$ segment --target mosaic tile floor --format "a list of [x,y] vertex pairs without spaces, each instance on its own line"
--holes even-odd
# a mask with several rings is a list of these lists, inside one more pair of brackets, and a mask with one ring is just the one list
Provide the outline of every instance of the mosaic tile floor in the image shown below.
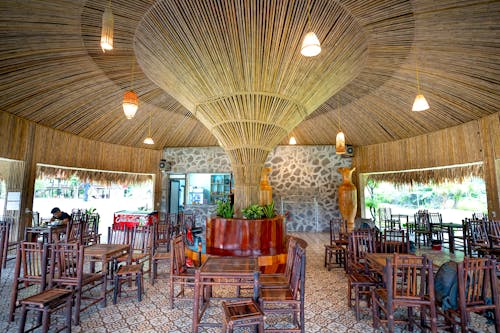
[[[111,295],[108,295],[108,306],[102,309],[94,306],[82,313],[80,326],[73,326],[73,332],[178,332],[186,333],[191,331],[192,305],[192,300],[176,301],[175,308],[171,310],[168,301],[168,280],[161,280],[152,286],[146,278],[146,294],[142,302],[137,302],[135,294],[131,293],[131,298],[119,299],[117,306],[112,304]],[[352,311],[347,308],[346,295],[347,282],[343,269],[334,269],[327,271],[323,266],[324,245],[329,237],[326,233],[301,233],[296,235],[306,240],[309,244],[307,251],[306,303],[305,307],[306,333],[323,332],[334,332],[365,333],[374,332],[372,327],[371,314],[365,310],[360,321],[356,321]],[[7,319],[12,280],[14,262],[9,260],[7,269],[2,272],[0,296],[0,332],[17,332],[20,315],[16,312],[15,322],[9,323]],[[488,325],[483,317],[473,316],[473,326],[477,332],[495,332],[493,325]],[[211,321],[220,322],[221,311],[219,305],[211,306],[205,315],[204,321]],[[443,261],[447,258],[445,252],[433,251],[433,261]],[[220,328],[209,328],[203,332],[220,332]],[[400,327],[396,332],[407,332]],[[237,332],[247,332],[245,329]],[[163,272],[168,270],[164,267]]]

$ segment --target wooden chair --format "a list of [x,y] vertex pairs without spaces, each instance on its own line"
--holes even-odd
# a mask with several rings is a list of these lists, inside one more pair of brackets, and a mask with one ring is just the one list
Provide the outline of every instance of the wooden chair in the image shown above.
[[167,222],[170,226],[171,234],[171,238],[176,235],[180,233],[180,224],[179,226],[180,219],[178,214],[176,213],[168,213],[166,217],[167,218]]
[[375,253],[375,243],[371,232],[367,231],[356,231],[349,234],[349,240],[347,254],[347,265],[348,287],[347,293],[348,307],[354,309],[356,320],[359,320],[360,316],[360,304],[363,299],[365,300],[368,306],[370,306],[370,302],[371,290],[378,285],[378,281],[368,269],[366,261],[366,253]]
[[47,265],[48,251],[46,246],[36,242],[19,242],[16,253],[16,260],[9,311],[9,321],[13,321],[15,310],[19,305],[17,301],[19,292],[23,289],[28,288],[34,285],[38,286],[37,290],[33,294],[41,292],[46,289],[47,279]]
[[99,244],[101,235],[99,232],[99,228],[100,216],[98,213],[94,213],[90,214],[86,214],[85,220],[86,220],[83,231],[82,236],[82,244],[86,245]]
[[415,241],[419,249],[421,246],[421,239],[424,246],[431,246],[432,232],[428,212],[426,211],[418,211],[414,216],[415,225],[414,226]]
[[270,314],[287,315],[292,315],[293,321],[293,327],[268,327],[265,332],[305,332],[304,300],[305,292],[306,249],[307,245],[305,241],[298,238],[290,282],[286,288],[261,288],[259,294],[260,306],[266,317]]
[[[106,289],[104,273],[84,273],[84,246],[78,243],[57,243],[52,246],[51,252],[50,279],[49,287],[68,287],[75,291],[75,311],[74,315],[75,325],[79,325],[80,313],[95,304],[102,301],[106,294]],[[101,285],[100,295],[97,297],[88,295],[88,291]],[[85,306],[82,306],[82,300],[89,301]]]
[[8,245],[6,245],[7,239],[7,225],[3,224],[0,224],[0,279],[1,277],[2,270],[4,267],[4,260],[5,262],[4,255],[4,247]]
[[487,256],[482,258],[475,258],[465,257],[463,262],[457,263],[458,295],[458,309],[447,309],[441,313],[453,326],[458,325],[463,333],[469,332],[470,312],[484,313],[488,311],[494,315],[496,332],[500,332],[500,302],[498,294],[498,283],[496,273],[496,268],[497,262],[495,258]]
[[66,332],[71,333],[71,324],[73,292],[73,290],[54,288],[50,288],[32,296],[27,297],[20,302],[22,308],[21,319],[19,326],[19,332],[25,332],[26,319],[28,310],[41,312],[42,316],[41,322],[39,321],[37,325],[29,329],[27,333],[41,326],[43,333],[47,333],[49,330],[51,319],[51,314],[57,311],[63,307],[65,307],[65,326],[57,330],[58,332],[64,328],[66,328]]
[[118,271],[114,273],[114,281],[113,304],[116,304],[118,295],[121,295],[121,287],[124,282],[129,280],[129,278],[135,275],[135,278],[137,290],[137,298],[138,302],[142,301],[142,296],[144,293],[144,279],[143,264],[141,263],[139,264],[127,264],[119,267]]
[[441,213],[436,212],[434,213],[430,212],[432,213],[428,213],[429,222],[431,225],[431,229],[432,231],[431,236],[432,240],[437,240],[443,242],[443,226],[442,217]]
[[149,225],[145,226],[137,226],[132,229],[131,238],[131,255],[125,255],[116,259],[117,264],[124,263],[131,263],[135,264],[148,263],[148,267],[146,271],[148,273],[151,269],[151,265],[153,246],[153,235],[154,225]]
[[229,303],[224,301],[222,303],[224,318],[222,332],[225,333],[232,333],[234,328],[238,327],[257,326],[257,333],[264,333],[264,314],[258,305],[252,300],[244,300]]
[[[64,241],[65,243],[76,242],[83,244],[83,235],[84,231],[86,228],[86,220],[81,216],[83,215],[78,215],[77,219],[72,219],[67,223],[66,228],[66,232]],[[74,215],[73,213],[72,216]]]
[[158,276],[158,264],[161,262],[166,262],[170,261],[171,255],[170,251],[171,231],[171,224],[167,223],[169,222],[165,220],[160,222],[155,226],[154,245],[154,253],[151,260],[150,280],[152,285],[153,285]]
[[380,252],[385,253],[409,253],[409,244],[408,233],[404,230],[391,230],[385,229],[381,239],[380,246]]
[[325,244],[325,249],[324,266],[329,270],[333,267],[337,266],[340,267],[345,267],[346,261],[346,249],[345,245],[340,242],[342,235],[342,229],[346,222],[341,219],[330,219],[330,244]]
[[13,226],[14,228],[15,218],[13,217],[9,216],[3,218],[3,221],[0,221],[0,224],[6,226],[4,239],[3,250],[0,254],[3,258],[1,261],[3,262],[3,268],[6,268],[7,261],[13,260],[16,258],[13,256],[9,257],[8,255],[10,251],[15,251],[16,247],[17,247],[18,243],[17,241],[11,241]]
[[280,288],[287,287],[290,282],[292,269],[294,261],[294,257],[296,253],[297,237],[289,236],[287,240],[287,258],[284,272],[282,273],[264,274],[260,274],[259,279],[260,288]]
[[[423,256],[403,255],[395,253],[393,257],[388,257],[384,277],[385,287],[374,288],[372,292],[372,301],[373,323],[374,328],[378,329],[381,324],[385,324],[385,329],[389,332],[394,332],[395,324],[400,323],[408,323],[410,332],[416,323],[413,312],[414,308],[420,308],[420,322],[418,325],[422,330],[430,326],[430,328],[433,333],[437,332],[437,313],[436,311],[432,261]],[[407,308],[407,318],[395,318],[396,309],[402,308]]]
[[[186,287],[194,288],[195,282],[195,272],[194,268],[188,267],[186,264],[184,236],[180,234],[173,237],[170,245],[171,253],[170,278],[170,305],[172,310],[174,303],[174,299],[185,295],[184,292]],[[175,295],[175,285],[180,286],[180,291]]]

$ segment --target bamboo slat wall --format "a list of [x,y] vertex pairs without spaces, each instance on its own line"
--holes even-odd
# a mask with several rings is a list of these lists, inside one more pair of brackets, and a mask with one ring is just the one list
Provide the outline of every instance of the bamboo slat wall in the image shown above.
[[462,125],[438,131],[433,133],[402,140],[380,144],[360,147],[356,148],[354,164],[356,166],[359,173],[380,172],[417,169],[464,164],[483,161],[482,147],[479,133],[479,129],[477,121],[473,121]]
[[20,119],[20,118],[4,112],[0,112],[0,157],[24,161],[26,157],[27,151],[29,149],[28,144],[31,127],[30,122]]

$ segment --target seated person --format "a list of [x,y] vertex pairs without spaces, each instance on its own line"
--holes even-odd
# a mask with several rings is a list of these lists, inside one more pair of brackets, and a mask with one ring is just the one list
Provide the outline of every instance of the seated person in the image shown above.
[[71,216],[65,212],[62,212],[58,207],[54,207],[51,211],[52,217],[50,220],[51,222],[55,220],[60,220],[62,224],[67,225],[71,219]]

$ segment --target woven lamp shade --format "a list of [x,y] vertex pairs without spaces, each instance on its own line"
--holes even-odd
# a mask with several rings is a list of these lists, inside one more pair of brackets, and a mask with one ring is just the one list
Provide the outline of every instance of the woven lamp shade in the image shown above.
[[124,94],[123,103],[123,107],[124,113],[127,118],[128,119],[132,119],[135,115],[138,108],[138,98],[137,94],[133,91],[128,91]]
[[114,26],[114,18],[110,7],[106,7],[103,14],[102,19],[101,40],[100,44],[103,52],[105,52],[113,49]]
[[416,112],[420,111],[424,111],[429,109],[430,108],[428,103],[423,94],[418,94],[415,99],[412,107],[412,111],[416,111]]

